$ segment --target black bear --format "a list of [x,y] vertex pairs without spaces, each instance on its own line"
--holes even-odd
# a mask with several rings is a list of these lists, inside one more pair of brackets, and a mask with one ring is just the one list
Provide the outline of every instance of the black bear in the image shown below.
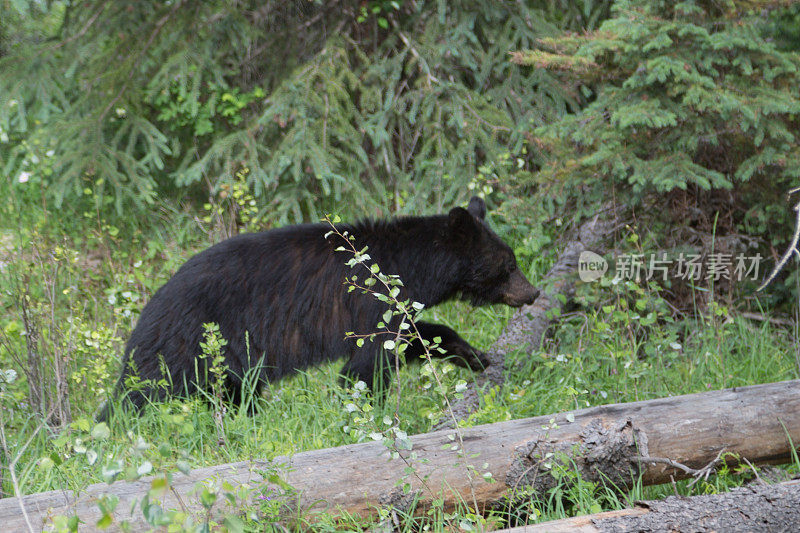
[[[146,305],[125,349],[123,373],[117,388],[120,393],[132,368],[146,381],[167,377],[173,390],[193,392],[206,384],[197,369],[204,323],[218,323],[221,336],[228,341],[224,354],[229,373],[226,380],[233,398],[241,391],[241,376],[261,362],[258,382],[272,381],[320,362],[348,356],[342,373],[372,385],[375,367],[383,352],[383,342],[366,342],[360,347],[345,332],[373,333],[388,305],[358,291],[349,292],[345,280],[358,272],[345,264],[352,254],[336,250],[346,243],[337,235],[331,236],[328,223],[298,225],[236,236],[213,246],[189,259]],[[337,230],[353,235],[356,248],[367,247],[371,259],[384,273],[398,275],[403,284],[399,298],[420,302],[427,308],[452,298],[463,298],[475,305],[503,303],[514,307],[532,303],[538,293],[518,268],[513,251],[486,225],[484,200],[474,196],[466,209],[457,206],[446,215],[400,218],[384,221],[365,220],[351,225],[337,225]],[[477,370],[487,364],[483,355],[447,326],[421,322],[416,324],[422,339],[441,338],[440,347],[459,363]],[[168,392],[162,389],[130,392],[127,397],[139,407],[147,396],[158,397]],[[416,340],[405,352],[409,360],[423,353],[423,344]]]

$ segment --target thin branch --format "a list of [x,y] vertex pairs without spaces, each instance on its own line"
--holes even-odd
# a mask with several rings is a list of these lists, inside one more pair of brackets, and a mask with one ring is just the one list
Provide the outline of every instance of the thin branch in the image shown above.
[[51,49],[51,51],[55,50],[83,36],[90,28],[92,26],[108,5],[108,2],[104,2],[103,4],[94,15],[90,17],[84,26],[75,34],[53,46]]
[[752,471],[759,483],[765,484],[766,482],[762,479],[754,465],[745,457],[742,457],[743,460],[748,466]]
[[637,460],[642,463],[665,464],[673,468],[681,470],[688,474],[693,475],[699,471],[676,461],[667,458],[655,457],[641,457]]
[[398,35],[406,47],[417,60],[420,70],[426,76],[429,87],[440,82],[432,73],[429,66],[425,60],[411,43],[407,36],[402,32],[395,20],[391,18],[391,22]]
[[[800,250],[798,250],[797,246],[800,239],[800,201],[793,208],[797,213],[795,231],[789,247],[762,284],[756,291],[760,291],[772,282],[780,271],[782,270],[793,254],[797,254],[800,259]],[[789,196],[799,191],[800,191],[800,187],[792,189],[786,194]]]
[[742,312],[738,314],[743,318],[756,321],[765,322],[779,326],[790,326],[795,324],[795,320],[786,319],[782,318],[768,317],[760,313],[748,312]]
[[[432,370],[431,374],[435,381],[439,391],[446,390],[438,374],[434,369],[430,347],[424,344],[422,335],[419,331],[414,317],[409,309],[404,306],[398,309],[403,317],[402,322],[408,323],[413,332],[409,337],[419,339],[423,346],[426,362],[431,365]],[[466,460],[468,459],[462,432],[458,425],[458,421],[448,396],[442,392],[446,412],[450,415],[455,437],[458,443],[458,454]],[[332,232],[342,238],[349,248],[348,252],[352,253],[355,258],[359,252],[346,233],[342,233],[327,216],[325,221],[330,225]],[[386,295],[391,295],[392,288],[384,278],[378,275],[364,262],[359,262],[367,271],[369,276],[381,284],[386,291]],[[467,478],[474,508],[478,509],[477,496],[475,492],[474,477],[469,464],[465,464]],[[413,468],[415,476],[428,491],[431,495],[435,495],[425,478],[421,477],[403,453],[397,453],[400,457],[409,467]],[[350,283],[365,292],[378,294],[377,288],[360,287],[355,281]],[[406,337],[399,328],[395,338]],[[396,355],[395,361],[397,366],[399,360]]]
[[636,459],[641,463],[665,464],[673,468],[681,470],[695,478],[687,485],[691,487],[701,479],[706,480],[715,470],[720,461],[726,449],[722,448],[715,458],[705,466],[699,469],[692,468],[671,459],[658,457],[641,457]]

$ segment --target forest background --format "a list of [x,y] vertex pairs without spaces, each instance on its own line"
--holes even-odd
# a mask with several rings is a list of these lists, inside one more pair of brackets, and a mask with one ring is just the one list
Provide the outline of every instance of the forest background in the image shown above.
[[[519,362],[503,387],[485,391],[480,409],[466,423],[478,424],[586,406],[798,378],[797,311],[799,280],[792,256],[767,289],[755,291],[794,242],[800,151],[800,6],[787,1],[442,1],[408,0],[254,2],[0,0],[0,387],[2,495],[84,486],[93,482],[356,442],[387,431],[426,432],[444,415],[442,397],[432,393],[430,371],[444,375],[444,395],[459,390],[473,375],[446,363],[402,370],[403,406],[362,404],[353,412],[353,392],[338,387],[334,364],[273,385],[253,416],[228,410],[221,425],[212,401],[175,399],[112,427],[92,421],[119,374],[121,348],[147,299],[188,257],[227,236],[337,215],[345,219],[443,212],[479,193],[489,204],[491,224],[513,247],[530,280],[540,280],[584,220],[613,212],[618,222],[605,247],[612,272],[595,283],[579,283],[567,312],[557,317],[543,346],[516,354]],[[526,505],[496,513],[493,524],[512,524],[614,508],[667,489],[640,487],[624,494],[590,483],[572,483],[545,499],[533,495]],[[473,345],[490,346],[512,312],[501,307],[476,310],[456,301],[426,313],[462,332]],[[614,264],[623,256],[662,257],[694,256],[704,266],[699,276],[632,276],[614,279]],[[407,528],[477,527],[489,518],[467,508],[408,519]],[[742,483],[748,475],[728,470],[684,491],[718,491]],[[266,504],[235,524],[286,523],[286,510]],[[758,271],[734,276],[736,257],[760,258]],[[731,275],[709,275],[708,264],[728,258]],[[332,518],[330,528],[364,525]],[[179,522],[187,518],[160,514],[151,519]]]

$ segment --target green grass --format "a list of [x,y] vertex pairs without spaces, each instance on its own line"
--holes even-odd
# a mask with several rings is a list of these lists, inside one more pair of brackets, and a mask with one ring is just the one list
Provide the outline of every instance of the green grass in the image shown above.
[[[443,415],[441,400],[420,376],[420,365],[409,365],[400,372],[401,402],[396,402],[393,389],[386,401],[371,405],[374,422],[359,421],[345,407],[354,401],[351,393],[338,385],[339,362],[326,364],[270,385],[257,402],[253,416],[234,409],[225,414],[221,430],[207,401],[198,398],[150,406],[139,416],[115,416],[108,432],[91,420],[116,378],[122,344],[146,300],[192,252],[206,247],[210,240],[184,212],[164,208],[162,217],[145,226],[111,230],[107,222],[84,222],[64,233],[53,220],[30,213],[14,228],[5,228],[0,287],[4,294],[0,311],[0,370],[15,369],[20,378],[1,387],[2,427],[8,444],[4,465],[14,460],[19,492],[25,494],[54,489],[80,489],[120,470],[122,477],[251,459],[260,459],[352,443],[367,438],[362,430],[381,429],[384,417],[400,416],[400,429],[410,434],[428,431]],[[797,378],[796,339],[788,329],[746,320],[720,305],[675,322],[665,309],[659,287],[598,287],[580,296],[585,306],[558,319],[551,338],[534,354],[513,354],[505,386],[487,392],[482,407],[467,423],[482,424],[616,402],[626,402]],[[42,356],[67,356],[73,424],[59,432],[44,428],[27,403],[27,384],[21,367],[25,352],[24,328],[13,296],[27,286],[31,315],[40,321]],[[542,500],[530,499],[489,521],[498,527],[510,518],[522,522],[625,507],[636,499],[659,498],[673,493],[673,486],[636,487],[620,493],[576,479]],[[497,337],[513,311],[501,306],[474,309],[462,302],[451,302],[426,311],[426,319],[450,325],[475,346],[487,349]],[[453,513],[439,509],[403,522],[403,530],[442,530],[449,524],[466,526],[478,519],[465,507]],[[745,481],[747,474],[725,471],[694,487],[694,493],[721,491]],[[324,517],[316,519],[314,529],[347,529],[363,526],[359,520]],[[440,368],[449,387],[473,374],[446,364]],[[549,266],[539,257],[528,271],[534,283]],[[8,476],[3,476],[4,495],[15,492]],[[676,484],[679,493],[691,493],[686,482]],[[100,261],[86,262],[94,254],[100,254]]]

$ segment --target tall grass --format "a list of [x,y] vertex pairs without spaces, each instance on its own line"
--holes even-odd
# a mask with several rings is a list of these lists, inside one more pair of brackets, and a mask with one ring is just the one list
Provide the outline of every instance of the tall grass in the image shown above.
[[[352,398],[339,384],[339,362],[325,364],[270,385],[254,400],[253,409],[228,408],[222,425],[215,423],[213,401],[199,397],[149,405],[137,416],[123,410],[111,399],[114,415],[106,428],[95,424],[92,417],[114,386],[123,342],[146,300],[190,254],[209,245],[213,233],[176,208],[164,206],[161,218],[144,225],[129,223],[124,229],[89,215],[64,227],[27,204],[29,209],[1,228],[3,245],[0,257],[0,333],[0,370],[15,370],[19,378],[0,380],[5,470],[13,463],[15,482],[6,474],[1,481],[4,495],[59,489],[79,490],[119,472],[182,469],[256,458],[261,459],[352,443],[362,437],[350,430],[353,420],[345,407]],[[796,339],[792,328],[745,319],[720,304],[673,321],[663,313],[646,325],[639,316],[624,313],[627,291],[623,286],[609,305],[587,305],[559,318],[541,349],[513,355],[505,385],[486,392],[482,406],[466,423],[481,424],[615,402],[626,402],[797,378]],[[40,343],[48,343],[68,360],[66,380],[73,419],[61,427],[46,424],[42,416],[31,416],[27,384],[17,356],[26,352],[26,338],[14,300],[21,270],[27,271],[31,305],[44,296],[40,288],[52,283],[57,288],[51,319],[62,337],[42,336]],[[660,497],[673,492],[690,493],[686,483],[663,487],[640,486],[621,492],[572,478],[559,493],[530,498],[489,518],[493,526],[625,507],[636,499]],[[422,384],[418,365],[409,364],[399,372],[400,400],[373,401],[375,420],[398,415],[402,430],[410,434],[428,431],[443,415],[439,400]],[[461,332],[471,344],[486,349],[496,339],[512,312],[501,306],[474,309],[462,302],[451,302],[427,311],[426,319],[444,323]],[[453,512],[437,508],[420,517],[398,518],[402,532],[478,523],[467,505]],[[747,480],[749,473],[727,470],[690,490],[720,491]],[[347,529],[365,525],[357,519],[316,518],[314,528]],[[445,364],[443,377],[451,384],[474,376],[466,370]],[[645,288],[634,295],[654,309],[660,308],[661,292]],[[530,279],[539,279],[549,266],[539,257],[528,266]],[[51,251],[60,246],[62,256],[43,254],[34,262],[33,246]],[[52,280],[52,262],[60,261],[66,276]]]

